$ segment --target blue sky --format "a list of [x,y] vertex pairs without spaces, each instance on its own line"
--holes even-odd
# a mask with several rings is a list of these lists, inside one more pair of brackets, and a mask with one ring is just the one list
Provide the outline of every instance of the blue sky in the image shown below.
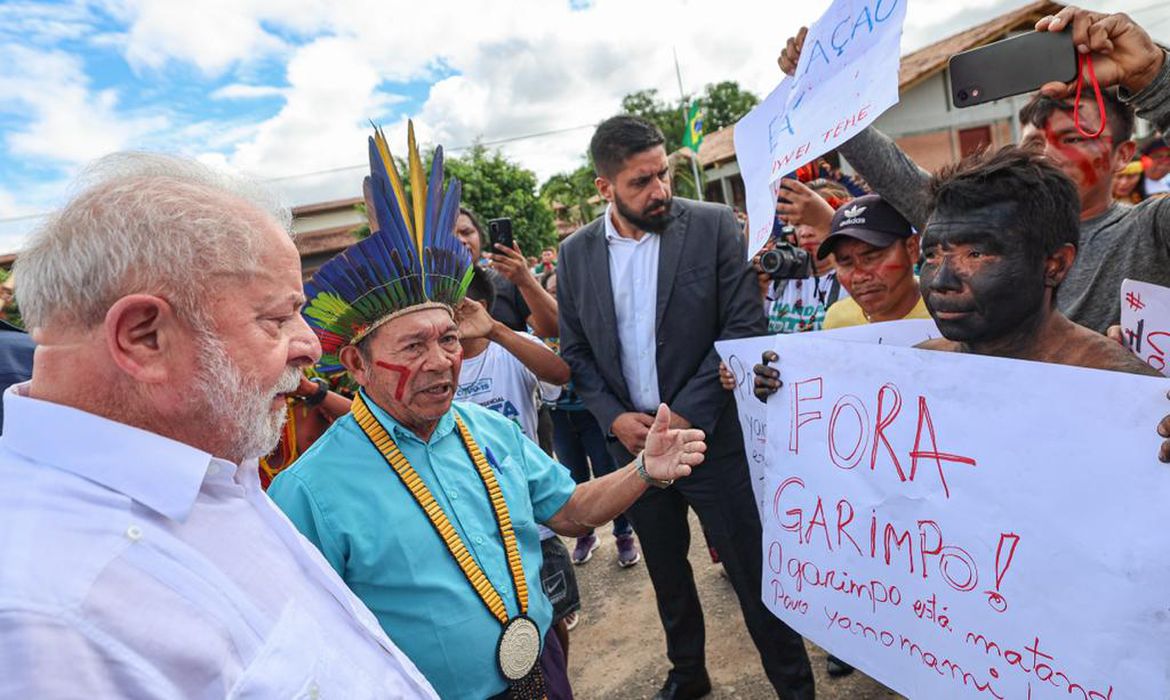
[[[678,93],[671,50],[678,48],[686,90],[697,91],[706,83],[730,79],[763,95],[780,79],[774,60],[786,37],[826,9],[830,1],[723,0],[719,3],[660,0],[533,0],[410,2],[379,0],[65,0],[61,2],[0,1],[0,253],[15,250],[37,218],[65,199],[69,181],[92,159],[121,148],[178,152],[272,182],[293,205],[355,195],[362,170],[335,170],[363,162],[368,119],[384,123],[392,144],[404,142],[405,119],[412,116],[423,141],[453,147],[596,123],[617,110],[623,94],[652,87],[671,97]],[[1023,4],[1018,0],[962,0],[950,3],[910,1],[902,50],[907,51]],[[506,154],[544,177],[579,164],[591,132],[587,127],[550,136],[513,141],[502,147]],[[1170,39],[1170,11],[1148,0],[1091,3],[1095,8],[1136,10],[1137,19],[1157,24],[1157,38]]]

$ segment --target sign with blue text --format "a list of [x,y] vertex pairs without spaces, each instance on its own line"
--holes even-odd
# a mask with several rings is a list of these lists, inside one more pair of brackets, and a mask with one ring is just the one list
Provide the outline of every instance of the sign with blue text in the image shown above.
[[899,48],[907,0],[836,0],[819,20],[810,27],[794,77],[787,77],[754,109],[735,125],[734,146],[746,189],[749,229],[749,258],[770,238],[781,178],[851,138],[898,101]]

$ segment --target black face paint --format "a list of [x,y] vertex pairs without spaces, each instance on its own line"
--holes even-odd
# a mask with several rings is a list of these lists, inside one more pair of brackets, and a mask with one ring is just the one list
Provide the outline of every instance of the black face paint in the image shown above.
[[930,218],[922,239],[925,261],[920,271],[921,289],[927,307],[943,335],[951,341],[979,344],[994,341],[1026,328],[1028,319],[1033,318],[1043,310],[1045,289],[1044,260],[1031,257],[1023,237],[1033,233],[1020,230],[1015,214],[1016,204],[1008,202],[991,205],[973,210],[939,209]]

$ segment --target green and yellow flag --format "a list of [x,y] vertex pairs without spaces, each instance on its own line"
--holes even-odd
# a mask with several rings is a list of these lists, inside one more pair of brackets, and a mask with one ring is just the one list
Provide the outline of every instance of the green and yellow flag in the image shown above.
[[697,154],[703,138],[703,115],[698,101],[691,103],[687,118],[687,123],[682,145],[688,147]]

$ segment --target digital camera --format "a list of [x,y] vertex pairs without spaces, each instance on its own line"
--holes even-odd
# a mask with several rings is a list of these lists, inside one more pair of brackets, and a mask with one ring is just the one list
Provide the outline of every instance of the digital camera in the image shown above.
[[770,250],[766,251],[759,256],[759,268],[773,280],[804,279],[812,276],[813,268],[812,256],[806,251],[796,246],[790,241],[794,233],[794,228],[786,225],[782,230],[782,235],[775,238],[775,246]]

